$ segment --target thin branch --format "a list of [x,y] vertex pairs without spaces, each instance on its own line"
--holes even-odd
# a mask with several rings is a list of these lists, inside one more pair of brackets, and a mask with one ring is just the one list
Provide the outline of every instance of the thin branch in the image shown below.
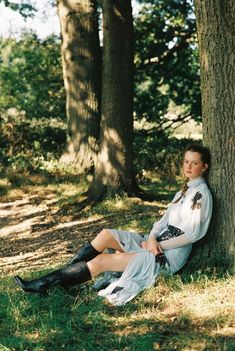
[[[174,124],[179,123],[181,122],[180,126],[187,122],[192,118],[190,113],[186,115],[178,116],[178,118],[171,121],[170,120],[168,121],[164,120],[158,125],[156,129],[159,131],[165,131],[170,129],[171,128],[175,129],[179,127],[179,125],[173,127]],[[163,125],[167,123],[169,122],[170,123],[166,126]]]
[[161,56],[157,57],[151,58],[147,60],[142,64],[145,66],[154,65],[156,64],[161,65],[165,63],[165,62],[169,60],[173,57],[174,53],[179,51],[188,45],[188,43],[187,39],[190,39],[193,34],[195,34],[195,29],[193,28],[186,33],[181,33],[180,38],[184,39],[179,43],[178,44],[176,43],[172,48],[167,51],[164,52]]

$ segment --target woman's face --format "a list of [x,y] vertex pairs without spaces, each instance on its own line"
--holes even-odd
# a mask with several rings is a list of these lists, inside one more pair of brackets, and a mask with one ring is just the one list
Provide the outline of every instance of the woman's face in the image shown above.
[[201,155],[198,152],[188,151],[185,154],[183,163],[183,167],[184,175],[190,180],[195,179],[201,176],[202,176],[203,172],[208,168],[208,164],[203,163],[201,159]]

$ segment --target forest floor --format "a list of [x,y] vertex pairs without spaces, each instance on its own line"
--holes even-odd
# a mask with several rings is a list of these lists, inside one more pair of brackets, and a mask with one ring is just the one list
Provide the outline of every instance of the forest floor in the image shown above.
[[[38,270],[65,262],[80,248],[85,241],[91,240],[104,228],[111,228],[125,225],[142,232],[144,227],[148,231],[151,217],[158,216],[166,209],[166,201],[161,202],[144,202],[137,198],[123,198],[117,197],[113,200],[107,200],[93,207],[90,205],[81,210],[79,205],[85,198],[86,183],[73,181],[49,183],[43,176],[31,176],[26,183],[17,184],[12,186],[7,179],[0,180],[0,238],[1,242],[0,249],[0,274],[11,274],[25,271]],[[175,184],[172,189],[168,189],[169,197],[174,190]],[[145,211],[145,219],[143,219],[143,211]],[[162,197],[166,196],[162,190]],[[128,208],[128,212],[122,213]]]
[[227,271],[222,273],[216,271],[196,272],[159,278],[156,286],[147,290],[125,306],[113,307],[106,301],[98,297],[89,284],[67,293],[59,289],[53,290],[47,298],[24,294],[14,284],[12,276],[19,273],[24,277],[37,276],[49,269],[66,263],[84,242],[91,239],[103,228],[119,228],[138,232],[142,234],[148,233],[154,221],[161,216],[178,185],[176,183],[168,186],[158,181],[151,185],[159,197],[158,201],[149,202],[138,199],[117,196],[113,199],[107,199],[95,206],[88,206],[81,210],[79,203],[84,200],[87,183],[75,179],[51,180],[36,175],[23,179],[16,178],[14,182],[0,178],[0,351],[53,351],[57,350],[76,351],[110,350],[137,351],[159,350],[206,351],[233,351],[235,347],[235,310],[234,306],[235,280]]

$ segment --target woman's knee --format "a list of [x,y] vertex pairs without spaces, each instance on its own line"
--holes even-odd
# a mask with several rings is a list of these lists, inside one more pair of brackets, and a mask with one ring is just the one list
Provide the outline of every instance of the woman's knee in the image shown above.
[[107,229],[103,229],[93,240],[91,243],[94,246],[97,251],[102,252],[106,249],[114,249],[119,251],[122,252],[123,250],[120,246],[117,240],[113,236],[111,231]]
[[109,237],[112,236],[111,232],[109,230],[104,228],[105,229],[102,229],[98,235],[103,236]]
[[112,236],[111,232],[107,229],[102,229],[96,237],[96,239],[101,239],[102,241],[106,240],[104,241],[110,240],[110,239]]

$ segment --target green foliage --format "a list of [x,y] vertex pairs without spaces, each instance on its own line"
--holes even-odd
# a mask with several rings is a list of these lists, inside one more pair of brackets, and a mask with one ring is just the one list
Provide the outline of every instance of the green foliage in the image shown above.
[[39,40],[35,34],[25,33],[20,40],[10,38],[0,40],[0,88],[1,92],[0,101],[0,111],[5,111],[10,108],[15,108],[21,111],[25,111],[27,117],[41,118],[44,117],[48,118],[55,117],[65,119],[65,96],[62,73],[60,49],[60,40],[55,36],[51,36],[44,40]]
[[[14,109],[9,109],[7,113],[2,114],[0,121],[0,169],[10,169],[16,173],[42,171],[48,172],[52,174],[76,174],[77,172],[75,165],[70,167],[58,161],[65,148],[66,142],[66,123],[56,119],[52,119],[42,118],[38,120],[34,118],[30,119],[26,118],[25,114]],[[156,174],[160,177],[164,177],[172,180],[176,177],[180,175],[182,156],[183,151],[191,140],[171,138],[164,134],[142,129],[137,129],[134,134],[134,165],[136,173],[141,180],[146,178],[145,174],[149,172]]]
[[29,17],[33,17],[36,10],[34,6],[32,5],[31,1],[20,1],[16,2],[5,0],[0,0],[0,3],[2,3],[7,7],[8,7],[14,11],[18,12],[25,18]]
[[64,123],[54,119],[49,120],[44,118],[38,120],[34,118],[30,120],[26,118],[24,114],[14,109],[10,109],[7,114],[3,114],[0,119],[0,163],[2,168],[11,167],[15,172],[40,171],[42,168],[46,161],[54,160],[60,156],[65,145],[66,141],[66,127]]
[[176,178],[175,177],[180,175],[182,163],[182,159],[184,150],[189,143],[193,142],[193,140],[187,139],[180,139],[169,137],[164,133],[151,130],[140,129],[135,131],[134,136],[134,164],[136,172],[140,177],[144,175],[145,171],[151,171],[157,173],[161,177],[167,177],[172,180]]
[[[142,0],[143,8],[135,20],[136,43],[135,63],[136,67],[135,104],[135,114],[136,120],[144,121],[148,124],[147,128],[136,128],[134,132],[134,161],[135,171],[142,180],[145,172],[153,171],[160,176],[168,176],[172,179],[179,175],[180,171],[182,151],[190,141],[185,139],[180,141],[171,137],[171,123],[175,120],[184,120],[190,116],[199,121],[201,113],[200,108],[199,75],[195,34],[195,22],[191,0],[182,1]],[[66,141],[65,127],[54,119],[65,119],[65,94],[63,84],[60,51],[60,42],[57,37],[52,36],[44,40],[38,39],[36,35],[31,33],[25,33],[20,40],[10,39],[0,39],[0,109],[2,116],[0,123],[0,167],[10,167],[16,171],[39,171],[49,169],[54,172],[67,172],[73,169],[65,169],[58,161]],[[15,114],[11,111],[22,111]],[[173,117],[169,113],[174,112]]]
[[196,39],[195,18],[193,10],[193,4],[191,0],[143,0],[139,1],[143,6],[135,21],[136,51],[135,58],[136,74],[135,97],[135,105],[136,119],[143,119],[156,123],[154,128],[161,131],[172,125],[172,122],[186,120],[191,117],[199,122],[201,115],[200,86],[199,77],[199,65]]

